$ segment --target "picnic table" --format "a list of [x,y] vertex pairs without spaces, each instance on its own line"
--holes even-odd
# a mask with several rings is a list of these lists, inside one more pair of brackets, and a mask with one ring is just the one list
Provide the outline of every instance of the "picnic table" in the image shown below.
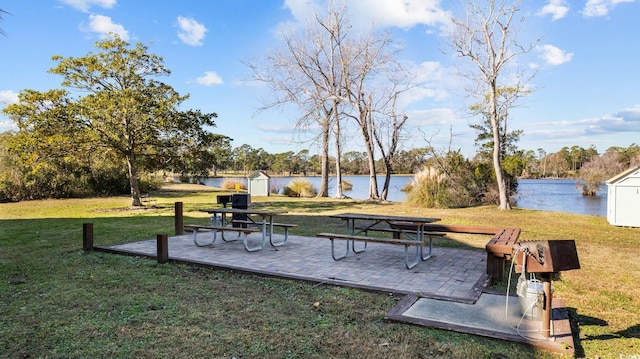
[[[184,227],[194,229],[194,242],[199,245],[196,239],[198,229],[211,231],[214,235],[213,241],[205,245],[210,245],[214,243],[216,239],[216,233],[220,231],[223,241],[232,241],[238,238],[227,239],[224,232],[234,232],[243,237],[245,250],[251,252],[263,249],[268,238],[271,246],[275,247],[284,245],[288,237],[288,229],[296,225],[291,224],[273,223],[273,217],[287,212],[283,210],[265,210],[251,209],[229,208],[209,208],[200,210],[200,211],[209,213],[211,220],[211,226],[201,226],[189,225]],[[285,228],[285,236],[283,241],[278,242],[274,241],[273,234],[274,225]],[[253,232],[261,232],[261,240],[256,246],[249,246],[248,234]],[[227,214],[247,216],[240,220],[227,220]]]
[[[389,215],[354,213],[344,213],[329,216],[333,218],[343,219],[346,223],[346,234],[328,233],[321,233],[316,236],[331,239],[331,249],[333,260],[339,260],[347,257],[350,248],[356,254],[366,251],[368,242],[395,244],[404,246],[406,255],[405,262],[407,269],[411,269],[421,260],[428,260],[432,255],[432,236],[445,234],[425,231],[424,226],[440,220],[439,218],[416,217]],[[340,255],[335,255],[334,240],[346,240],[346,251]],[[369,231],[394,232],[393,238],[370,237],[366,235]],[[409,250],[412,246],[416,248],[414,260],[410,263],[409,256]],[[364,242],[362,249],[356,249],[355,241]],[[428,242],[428,253],[425,257],[423,248]],[[400,238],[401,234],[408,239]],[[383,228],[381,224],[386,224]]]

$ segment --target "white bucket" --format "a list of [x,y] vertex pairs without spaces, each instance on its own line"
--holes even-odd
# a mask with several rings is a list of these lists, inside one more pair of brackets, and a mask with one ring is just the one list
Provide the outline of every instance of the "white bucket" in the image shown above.
[[542,282],[535,279],[521,282],[518,283],[518,291],[521,315],[522,313],[526,319],[533,320],[542,320],[544,301],[544,291]]

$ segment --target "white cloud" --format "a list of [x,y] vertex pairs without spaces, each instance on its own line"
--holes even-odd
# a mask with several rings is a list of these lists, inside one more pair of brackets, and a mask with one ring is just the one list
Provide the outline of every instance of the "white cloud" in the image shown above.
[[104,8],[112,8],[116,4],[117,0],[60,0],[61,2],[71,6],[83,12],[88,12],[90,7],[94,5]]
[[206,71],[204,76],[196,78],[196,82],[199,84],[206,86],[218,85],[223,84],[223,80],[222,79],[219,75],[212,71]]
[[540,53],[540,56],[544,61],[547,65],[556,66],[571,61],[574,54],[572,53],[568,53],[561,49],[555,46],[546,44],[538,47],[537,48]]
[[547,15],[552,15],[552,20],[556,20],[564,18],[568,12],[569,8],[566,3],[566,0],[550,0],[548,4],[541,9],[538,14],[542,16]]
[[352,7],[353,13],[366,19],[373,20],[377,26],[395,26],[403,28],[410,28],[414,26],[423,24],[432,26],[449,22],[446,12],[440,8],[440,0],[408,0],[400,1],[378,0],[353,0],[349,3]]
[[620,3],[631,3],[636,1],[634,0],[588,0],[582,12],[584,16],[588,17],[605,16],[617,5]]
[[320,4],[318,0],[285,0],[283,7],[288,8],[291,12],[292,16],[297,20],[302,22],[306,19],[314,15],[314,14],[321,13],[323,8]]
[[[395,26],[403,28],[410,28],[414,26],[422,24],[432,26],[449,23],[448,18],[445,11],[440,8],[440,0],[406,0],[400,1],[378,0],[350,0],[348,3],[350,13],[349,18],[351,23],[356,26],[365,27],[369,26],[373,22],[377,26],[387,27],[388,26]],[[285,0],[284,7],[289,9],[296,20],[302,22],[315,14],[320,14],[324,12],[327,7],[328,0]]]
[[445,67],[439,62],[427,61],[419,64],[407,64],[409,71],[413,74],[412,83],[414,87],[405,92],[400,96],[399,107],[408,107],[425,99],[429,99],[437,101],[444,101],[452,97],[451,91],[460,86],[460,79],[451,68]]
[[122,25],[114,23],[110,17],[102,15],[95,15],[91,14],[93,15],[89,15],[89,25],[83,30],[98,33],[103,38],[109,36],[110,33],[114,33],[118,35],[122,40],[127,41],[129,40],[129,35],[127,30]]
[[543,122],[537,122],[534,129],[525,131],[527,134],[541,139],[548,138],[555,138],[562,139],[565,143],[573,141],[579,138],[594,140],[600,135],[612,135],[617,136],[626,135],[640,132],[640,104],[636,106],[622,110],[612,114],[607,114],[600,117],[577,120],[566,120]]
[[180,29],[178,36],[183,42],[189,45],[194,46],[200,46],[203,44],[203,40],[208,29],[202,24],[193,19],[178,16],[178,25]]
[[18,98],[18,94],[10,90],[4,90],[0,91],[0,103],[7,105],[11,104],[18,103],[19,99]]
[[412,125],[417,127],[451,125],[465,122],[458,116],[454,110],[446,108],[436,108],[438,109],[422,110],[412,110],[407,112],[407,115]]
[[586,133],[591,134],[629,132],[640,132],[640,104],[634,107],[622,110],[616,113],[603,116],[599,118],[585,121],[587,125]]

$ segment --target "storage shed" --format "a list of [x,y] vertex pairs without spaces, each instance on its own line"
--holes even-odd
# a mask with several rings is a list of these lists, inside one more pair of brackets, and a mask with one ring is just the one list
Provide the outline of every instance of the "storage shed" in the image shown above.
[[269,196],[270,192],[270,178],[267,174],[262,171],[257,171],[253,173],[248,177],[248,189],[249,193],[253,196]]
[[608,187],[607,218],[608,222],[612,225],[621,226],[640,227],[640,166],[635,166],[617,175],[606,181]]

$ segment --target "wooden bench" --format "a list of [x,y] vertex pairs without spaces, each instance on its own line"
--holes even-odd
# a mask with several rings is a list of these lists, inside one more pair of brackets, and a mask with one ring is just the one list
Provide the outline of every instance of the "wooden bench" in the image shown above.
[[[393,239],[367,236],[329,233],[320,233],[315,236],[323,238],[327,238],[331,240],[331,250],[332,258],[337,261],[347,257],[349,250],[349,241],[360,241],[365,242],[365,250],[367,242],[392,244],[397,245],[403,245],[405,248],[405,265],[407,269],[411,269],[417,265],[421,259],[424,260],[429,259],[422,256],[422,247],[424,243],[419,241],[393,238]],[[340,256],[335,256],[334,241],[337,240],[347,240],[346,252]],[[409,247],[411,247],[416,246],[416,253],[413,262],[409,263]],[[364,250],[357,252],[353,246],[353,251],[357,253],[364,251]],[[429,253],[430,258],[431,253]]]
[[519,237],[520,233],[520,228],[504,228],[494,235],[485,247],[487,252],[487,274],[491,275],[494,280],[502,282],[506,260],[511,258],[513,254],[513,248]]
[[[243,235],[245,237],[251,233],[260,232],[261,230],[257,228],[226,227],[190,224],[188,225],[184,225],[184,230],[193,232],[193,239],[196,246],[200,247],[213,245],[217,238],[216,232],[238,232],[239,235]],[[200,244],[197,240],[197,234],[200,232],[213,232],[213,240],[209,243],[204,244]],[[223,235],[222,237],[224,241],[233,241],[231,240],[226,240]]]

